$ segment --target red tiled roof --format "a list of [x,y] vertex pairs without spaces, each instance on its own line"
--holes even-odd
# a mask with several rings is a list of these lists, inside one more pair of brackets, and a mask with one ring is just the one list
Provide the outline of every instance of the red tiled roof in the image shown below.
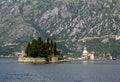
[[89,52],[89,54],[96,54],[94,53],[96,52],[93,51]]

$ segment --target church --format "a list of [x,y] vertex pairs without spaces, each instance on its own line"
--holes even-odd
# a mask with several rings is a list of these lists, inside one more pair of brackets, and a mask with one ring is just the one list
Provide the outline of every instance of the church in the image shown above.
[[94,59],[95,52],[94,51],[88,52],[85,46],[84,49],[82,53],[82,57],[80,57],[84,60],[94,60],[95,58]]

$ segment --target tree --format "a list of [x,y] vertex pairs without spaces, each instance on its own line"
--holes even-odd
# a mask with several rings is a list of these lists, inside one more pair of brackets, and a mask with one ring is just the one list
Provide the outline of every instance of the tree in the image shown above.
[[38,57],[38,50],[37,41],[38,40],[34,39],[31,44],[31,51],[30,52],[32,53],[30,53],[32,57]]
[[111,52],[112,56],[116,58],[119,56],[119,52],[116,50],[115,50]]
[[42,42],[41,37],[39,37],[38,40],[38,42]]
[[37,45],[38,50],[37,48],[38,52],[38,57],[42,57],[41,56],[43,49],[42,50],[43,46],[43,40],[42,42],[41,37],[39,37],[38,40],[37,44],[38,46]]
[[26,48],[25,53],[28,55],[26,56],[30,56],[30,44],[29,42]]
[[53,51],[53,41],[51,39],[50,44],[49,48],[50,46],[50,55],[52,55]]
[[47,38],[47,43],[49,46],[49,38]]
[[35,39],[33,39],[31,43],[28,43],[28,44],[25,51],[27,55],[27,56],[32,57],[44,57],[48,58],[48,56],[52,56],[53,53],[55,57],[56,55],[56,50],[57,46],[55,41],[54,43],[51,39],[50,41],[48,37],[47,39],[47,43],[46,41],[42,41],[40,36],[37,40]]
[[57,46],[55,41],[53,47],[53,53],[55,57],[56,55],[56,50]]

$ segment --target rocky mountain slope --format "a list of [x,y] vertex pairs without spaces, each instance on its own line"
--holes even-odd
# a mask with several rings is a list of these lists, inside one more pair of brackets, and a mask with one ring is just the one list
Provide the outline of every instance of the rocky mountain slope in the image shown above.
[[[78,53],[82,51],[83,46],[87,46],[88,50],[92,50],[97,52],[106,53],[111,53],[116,52],[120,54],[120,46],[118,45],[120,42],[120,1],[118,0],[0,0],[0,43],[1,55],[3,52],[6,53],[15,52],[24,49],[27,43],[28,42],[34,38],[38,38],[40,36],[46,38],[48,37],[58,42],[58,46],[65,52],[71,52],[73,53],[78,52]],[[113,46],[114,44],[115,48]]]

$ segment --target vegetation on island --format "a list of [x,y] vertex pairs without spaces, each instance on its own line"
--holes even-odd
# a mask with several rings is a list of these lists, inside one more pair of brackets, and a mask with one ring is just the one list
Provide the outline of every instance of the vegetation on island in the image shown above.
[[47,38],[47,39],[43,41],[40,36],[38,39],[33,39],[32,42],[29,42],[25,50],[25,52],[27,55],[27,57],[35,57],[33,58],[39,57],[52,58],[50,57],[55,56],[59,58],[60,59],[62,59],[62,55],[58,52],[60,51],[57,51],[57,46],[56,42],[53,42],[53,40],[49,40],[49,38]]

